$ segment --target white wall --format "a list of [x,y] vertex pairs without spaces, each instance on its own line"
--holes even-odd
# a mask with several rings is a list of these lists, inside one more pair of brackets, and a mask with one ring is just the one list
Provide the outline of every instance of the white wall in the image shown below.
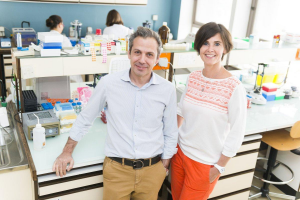
[[182,0],[181,5],[179,22],[178,33],[177,39],[180,40],[180,39],[184,39],[191,31],[193,20],[194,2],[194,0]]

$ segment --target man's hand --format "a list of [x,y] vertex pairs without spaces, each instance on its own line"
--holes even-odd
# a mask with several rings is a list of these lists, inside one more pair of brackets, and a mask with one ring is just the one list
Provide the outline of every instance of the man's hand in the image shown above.
[[[69,171],[73,168],[74,162],[73,157],[72,159],[72,154],[78,142],[73,140],[69,137],[67,142],[60,156],[54,162],[52,170],[56,172],[56,175],[62,177],[65,175],[66,175],[66,170]],[[68,168],[67,165],[67,164],[69,164]]]
[[166,176],[168,176],[169,172],[169,168],[170,160],[172,159],[161,159],[162,161],[162,163],[166,170]]
[[[62,177],[66,175],[66,170],[69,171],[73,168],[74,162],[74,161],[71,154],[69,153],[63,152],[56,160],[53,165],[53,169],[52,170],[56,172],[56,175]],[[67,164],[69,164],[68,168],[67,165]]]
[[210,169],[209,178],[211,184],[217,177],[218,177],[220,173],[218,169],[214,167]]

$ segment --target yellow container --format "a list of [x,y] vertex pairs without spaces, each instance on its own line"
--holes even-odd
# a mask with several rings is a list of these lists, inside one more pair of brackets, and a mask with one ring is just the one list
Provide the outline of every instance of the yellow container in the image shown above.
[[281,73],[277,73],[279,74],[276,74],[273,81],[275,84],[279,84],[283,82],[285,77],[285,74]]
[[[265,74],[263,78],[262,84],[267,83],[273,83],[274,77],[275,79],[275,74]],[[262,75],[258,75],[257,78],[257,83],[256,81],[257,86],[260,86],[262,77],[260,76]]]
[[61,125],[61,129],[68,128],[66,129],[72,128],[72,125],[74,124],[69,124],[65,125]]

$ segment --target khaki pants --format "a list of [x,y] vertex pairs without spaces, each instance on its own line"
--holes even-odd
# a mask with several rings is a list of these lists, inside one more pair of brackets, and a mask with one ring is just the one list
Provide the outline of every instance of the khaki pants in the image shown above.
[[157,200],[159,190],[166,176],[166,171],[161,161],[153,165],[139,169],[134,169],[130,166],[123,165],[106,157],[104,161],[103,167],[104,189],[104,195],[103,200]]

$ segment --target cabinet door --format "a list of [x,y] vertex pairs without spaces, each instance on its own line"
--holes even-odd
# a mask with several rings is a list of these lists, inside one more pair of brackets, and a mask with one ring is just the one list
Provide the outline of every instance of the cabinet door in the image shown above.
[[143,5],[147,5],[147,1],[149,0],[115,0],[115,3],[118,4],[130,4]]
[[95,188],[97,189],[88,190],[81,192],[61,196],[58,198],[56,199],[67,200],[85,200],[83,199],[90,200],[102,200],[103,198],[103,188]]
[[106,4],[114,4],[115,2],[115,0],[79,0],[81,4],[82,3],[96,3],[103,4],[101,3]]
[[250,173],[241,174],[236,176],[230,177],[224,179],[220,179],[217,183],[213,191],[209,197],[210,198],[211,198],[223,195],[237,191],[245,189],[251,187],[251,185],[253,177],[254,172],[248,172]]

